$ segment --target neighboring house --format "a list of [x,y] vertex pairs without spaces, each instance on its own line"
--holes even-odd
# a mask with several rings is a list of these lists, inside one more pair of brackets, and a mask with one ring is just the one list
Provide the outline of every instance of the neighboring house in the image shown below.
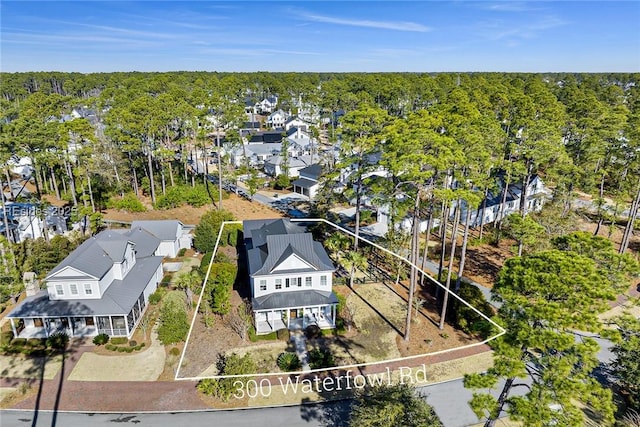
[[289,131],[292,128],[297,128],[301,130],[301,131],[308,132],[310,125],[307,121],[301,119],[297,116],[293,116],[289,118],[285,121],[284,127],[285,131]]
[[145,221],[132,221],[131,230],[142,229],[154,236],[160,241],[155,255],[164,256],[172,258],[176,257],[180,249],[187,248],[191,248],[192,244],[192,235],[184,229],[184,225],[179,220],[149,220]]
[[[493,192],[489,192],[488,196],[480,204],[477,209],[473,209],[470,214],[470,227],[477,227],[484,225],[493,223],[513,213],[520,211],[520,207],[522,190],[522,183],[512,183],[506,189],[506,197],[501,218],[501,209],[504,196],[505,196],[504,181],[500,179],[499,191]],[[539,211],[550,194],[550,190],[546,187],[538,175],[534,175],[530,181],[527,187],[526,197],[527,211],[532,212]],[[467,205],[463,203],[461,206],[460,220],[462,224],[466,224]],[[482,218],[483,210],[484,205],[484,218]]]
[[18,157],[17,155],[13,155],[7,162],[10,172],[15,175],[18,175],[24,179],[27,179],[31,177],[34,171],[30,157]]
[[289,115],[282,110],[277,110],[268,116],[266,121],[266,125],[271,128],[284,128],[286,122],[289,117]]
[[[298,177],[300,170],[310,165],[311,163],[311,156],[288,156],[288,176],[291,178]],[[264,170],[265,174],[275,177],[284,173],[283,167],[284,157],[281,155],[275,155],[266,159],[264,163]]]
[[[6,203],[7,223],[9,227],[9,234],[13,243],[19,243],[27,239],[37,239],[45,236],[45,226],[46,224],[47,237],[52,238],[57,235],[65,234],[68,230],[67,225],[68,216],[63,215],[64,209],[51,206],[46,208],[45,212],[41,212],[42,208],[32,203]],[[0,233],[5,235],[4,210],[0,208]]]
[[273,95],[267,97],[255,104],[255,111],[261,114],[265,114],[272,113],[276,109],[278,101],[278,97]]
[[319,164],[314,164],[304,168],[299,171],[299,178],[293,182],[294,192],[309,197],[309,199],[313,200],[317,193],[319,188],[319,181],[322,171],[322,166]]
[[[110,230],[105,230],[85,241],[50,272],[44,280],[47,288],[24,299],[6,316],[9,320],[15,337],[32,338],[43,338],[57,332],[64,332],[71,336],[93,336],[104,333],[110,336],[131,337],[141,319],[148,304],[149,297],[156,289],[162,278],[162,256],[142,256],[157,251],[149,249],[160,240],[146,234],[149,241],[144,242],[145,234],[136,235],[137,243],[121,233]],[[138,252],[137,247],[146,248]]]
[[271,219],[269,220],[247,220],[243,222],[244,240],[247,252],[252,302],[256,333],[264,334],[281,329],[303,329],[310,325],[314,324],[321,328],[335,328],[337,297],[332,291],[332,279],[335,268],[321,243],[314,241],[311,233],[285,219]]
[[235,148],[230,152],[231,160],[235,167],[239,167],[247,161],[250,166],[262,166],[266,160],[268,158],[274,155],[278,155],[281,151],[281,143],[257,143],[255,144],[245,144],[244,146]]

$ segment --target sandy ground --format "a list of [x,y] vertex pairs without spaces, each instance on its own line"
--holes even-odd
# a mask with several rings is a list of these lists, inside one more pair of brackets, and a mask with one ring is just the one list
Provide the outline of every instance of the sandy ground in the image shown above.
[[151,335],[151,345],[143,352],[114,356],[105,356],[92,353],[84,353],[69,376],[68,380],[83,381],[156,381],[164,370],[165,360],[165,350],[158,340],[155,328]]
[[[211,205],[208,205],[198,208],[186,205],[177,208],[164,210],[149,210],[145,212],[137,213],[132,213],[110,209],[103,211],[105,219],[129,222],[136,220],[178,219],[185,224],[196,225],[198,224],[202,215],[209,210],[216,208]],[[228,199],[223,199],[223,209],[230,211],[238,220],[251,219],[277,218],[282,217],[282,214],[276,210],[256,202],[252,202],[237,196],[234,194],[230,194]],[[150,207],[150,203],[144,198],[142,198],[144,204]]]
[[[41,365],[44,361],[44,358],[29,358],[19,355],[0,356],[0,376],[7,378],[21,378],[25,379],[32,378],[36,378],[40,376],[41,369]],[[61,368],[61,356],[58,356],[46,361],[44,372],[43,379],[53,379]]]

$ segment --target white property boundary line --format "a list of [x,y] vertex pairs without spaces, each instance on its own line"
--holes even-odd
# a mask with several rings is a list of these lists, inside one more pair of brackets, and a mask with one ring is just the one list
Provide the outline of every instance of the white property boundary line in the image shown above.
[[344,370],[385,363],[392,363],[447,353],[483,345],[505,334],[506,330],[483,313],[460,297],[420,268],[405,258],[371,241],[360,236],[356,236],[355,233],[325,219],[313,218],[305,218],[301,219],[289,219],[293,222],[318,222],[327,224],[342,232],[352,236],[405,262],[423,274],[432,282],[474,311],[500,331],[494,336],[477,343],[462,346],[423,354],[392,359],[326,368],[308,371],[246,374],[238,375],[222,375],[202,377],[179,377],[180,371],[202,299],[206,285],[224,227],[228,224],[242,224],[242,221],[225,221],[221,224],[214,250],[203,284],[199,300],[197,304],[186,341],[179,362],[174,379],[188,381],[199,381],[205,379],[236,378],[279,376],[303,375],[339,369]]

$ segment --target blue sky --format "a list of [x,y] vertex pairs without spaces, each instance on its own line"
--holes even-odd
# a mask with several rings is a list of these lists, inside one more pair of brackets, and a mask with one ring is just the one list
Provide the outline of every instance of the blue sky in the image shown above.
[[10,72],[33,71],[67,71],[86,72],[199,70],[204,71],[356,71],[375,72],[409,71],[413,72],[470,71],[542,72],[549,71],[597,72],[640,72],[640,1],[559,1],[555,2],[477,1],[358,1],[354,2],[332,1],[254,1],[163,1],[68,1],[1,1],[0,5],[0,70]]

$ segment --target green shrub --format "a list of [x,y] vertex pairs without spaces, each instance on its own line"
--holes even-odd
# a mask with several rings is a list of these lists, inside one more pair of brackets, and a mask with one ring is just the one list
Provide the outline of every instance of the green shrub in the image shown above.
[[128,342],[128,339],[125,337],[112,337],[110,341],[112,345],[113,344],[116,345],[120,345],[124,344]]
[[[239,375],[256,374],[257,368],[250,354],[248,353],[241,357],[234,353],[230,355],[220,355],[217,363],[217,367],[220,375],[224,375],[228,376],[235,375]],[[197,387],[200,392],[214,396],[226,402],[237,390],[237,378],[229,377],[225,378],[205,379],[199,382]],[[247,381],[249,378],[245,378]]]
[[171,292],[165,297],[161,311],[160,318],[160,325],[158,329],[158,336],[161,342],[165,345],[177,343],[185,340],[190,326],[186,310],[184,292],[175,290]]
[[304,332],[307,339],[313,339],[317,338],[321,336],[321,329],[316,325],[310,325],[305,328],[305,332]]
[[283,190],[288,188],[291,184],[290,179],[287,175],[283,174],[279,174],[274,181],[274,188],[279,190]]
[[248,334],[250,342],[267,341],[276,340],[277,338],[277,332],[275,331],[268,334],[257,335],[257,334],[253,325],[249,326]]
[[23,338],[15,338],[11,341],[11,345],[18,347],[22,347],[26,345],[27,343],[27,339]]
[[181,248],[178,253],[177,256],[179,257],[183,257],[185,254],[187,250],[186,248]]
[[201,260],[201,262],[199,268],[200,271],[203,275],[206,274],[208,268],[212,258],[213,254],[213,252],[212,251],[204,254]]
[[276,333],[277,339],[283,341],[289,341],[290,337],[290,332],[287,328],[283,328],[276,331]]
[[277,365],[281,370],[286,372],[297,371],[301,368],[301,363],[297,354],[290,352],[283,352],[278,356],[277,361]]
[[[469,334],[476,334],[483,338],[489,337],[492,333],[492,327],[490,323],[476,312],[455,298],[452,304],[451,314],[455,327]],[[492,317],[494,313],[493,307],[486,301],[481,291],[475,286],[463,280],[457,295],[488,317]]]
[[26,344],[26,345],[33,348],[34,347],[40,347],[44,345],[45,344],[45,340],[37,338],[31,338],[30,340],[29,338]]
[[308,357],[309,365],[312,369],[320,369],[334,367],[335,363],[334,357],[328,349],[313,349],[308,353]]
[[177,356],[180,355],[180,351],[179,348],[175,347],[172,347],[169,352],[169,354],[173,356]]
[[[211,202],[211,199],[208,192],[204,185],[200,184],[193,187],[188,187],[184,188],[184,201],[188,204],[194,207],[201,207]],[[210,189],[214,195],[217,200],[218,193],[215,189],[211,188]]]
[[69,341],[69,335],[65,332],[56,332],[47,338],[46,343],[47,347],[57,350],[63,350],[66,346]]
[[123,347],[117,347],[117,351],[120,352],[124,352],[129,348]]
[[119,210],[130,212],[142,212],[147,211],[145,207],[133,192],[124,195],[124,197],[112,197],[108,203],[108,207]]
[[134,347],[134,350],[138,351],[141,350],[142,346],[143,347],[142,345],[137,345],[139,346]]
[[149,303],[152,305],[157,305],[162,299],[167,292],[167,288],[159,287],[161,288],[157,288],[155,292],[149,296]]
[[174,187],[169,187],[164,195],[158,196],[155,205],[156,209],[169,209],[179,207],[185,203],[185,187],[179,186]]
[[106,350],[113,351],[117,351],[117,349],[118,347],[112,344],[106,344],[105,347]]
[[137,345],[137,341],[133,340],[130,340],[129,342],[129,346],[132,347],[136,347]]
[[145,347],[146,344],[144,342],[139,345],[140,348]]
[[124,347],[125,352],[130,353],[132,353],[134,350],[134,348],[132,347]]
[[109,336],[105,333],[101,333],[93,338],[93,344],[97,345],[99,345],[97,346],[106,344],[109,340]]

